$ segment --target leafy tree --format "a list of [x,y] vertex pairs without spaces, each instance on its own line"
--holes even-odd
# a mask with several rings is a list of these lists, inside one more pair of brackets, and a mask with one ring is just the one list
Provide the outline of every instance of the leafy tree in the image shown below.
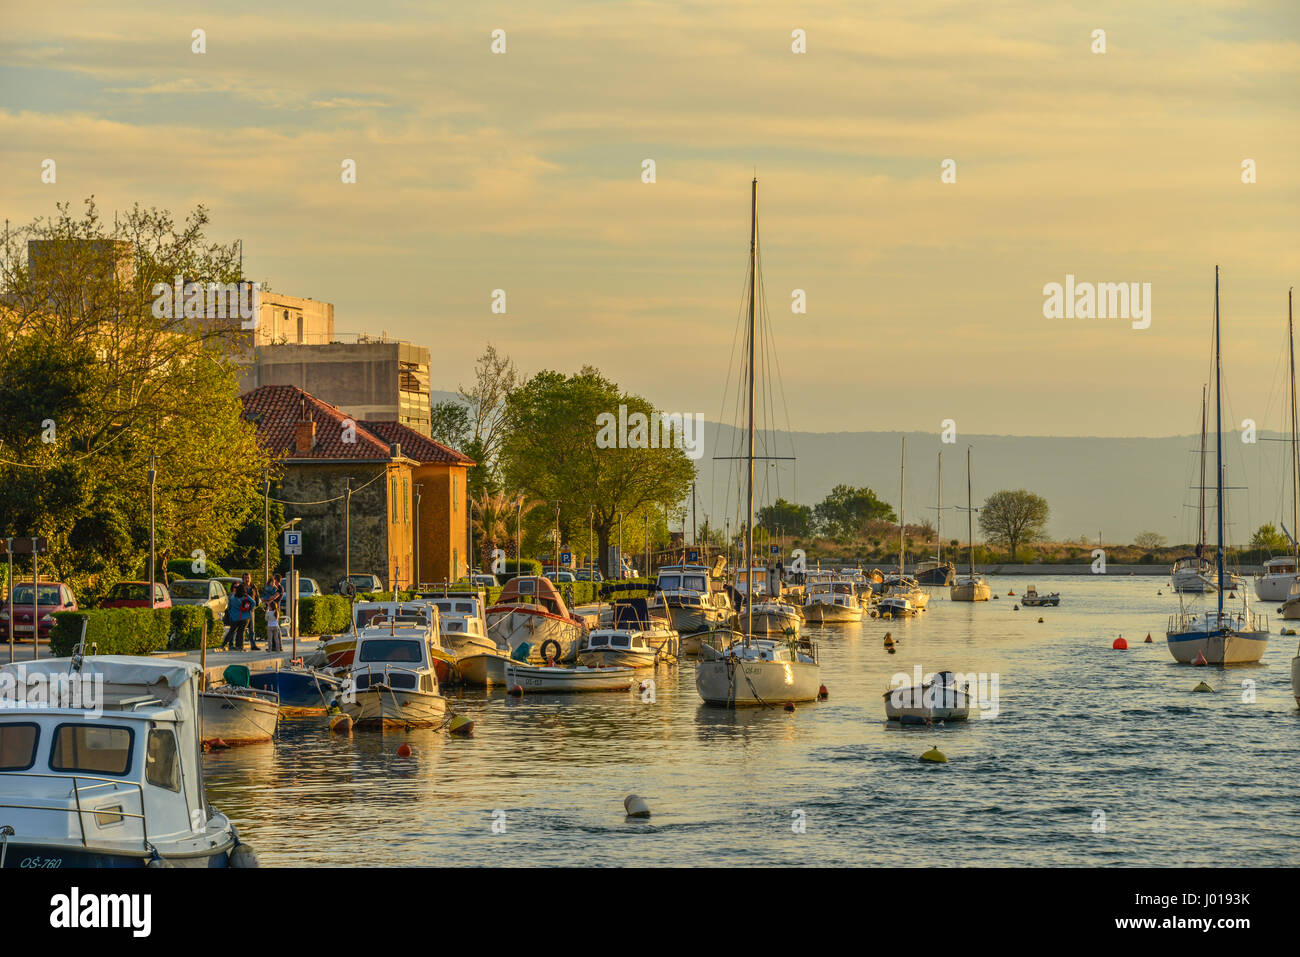
[[1143,531],[1136,536],[1134,542],[1136,546],[1147,551],[1153,551],[1164,546],[1166,542],[1165,537],[1152,531]]
[[779,529],[781,534],[798,537],[810,535],[813,524],[813,509],[808,506],[791,503],[779,497],[774,504],[759,509],[756,518],[757,525],[770,529],[775,532]]
[[468,471],[468,487],[471,495],[476,495],[482,490],[499,491],[501,487],[501,471],[498,460],[507,429],[507,401],[520,384],[520,377],[514,362],[490,344],[476,362],[474,384],[468,388],[462,386],[457,390],[466,404],[469,433],[463,445],[456,447],[479,464]]
[[[10,233],[0,270],[0,534],[41,535],[50,543],[45,566],[88,597],[123,577],[148,575],[149,509],[148,469],[155,464],[156,568],[160,578],[169,555],[189,556],[196,548],[213,557],[228,553],[255,506],[267,457],[256,443],[254,426],[242,418],[236,367],[228,358],[247,344],[237,321],[154,316],[155,284],[169,287],[178,275],[186,282],[234,282],[240,280],[236,246],[207,243],[203,235],[209,216],[200,206],[180,224],[166,211],[133,207],[110,228],[101,221],[92,198],[78,217],[63,203],[51,219],[40,218]],[[28,257],[22,254],[29,240],[38,241]]]
[[1250,545],[1252,549],[1267,551],[1271,553],[1278,552],[1287,552],[1291,548],[1290,543],[1284,534],[1270,522],[1259,527],[1252,537]]
[[430,434],[433,439],[462,452],[473,436],[473,427],[470,411],[463,403],[452,401],[434,403],[431,407],[431,421]]
[[1049,514],[1048,501],[1037,495],[1022,489],[999,491],[988,498],[979,510],[979,526],[989,541],[1009,545],[1011,560],[1014,561],[1019,544],[1041,540],[1044,536]]
[[681,501],[695,475],[694,465],[681,448],[600,448],[596,441],[601,414],[617,415],[620,405],[627,406],[629,417],[637,411],[648,417],[655,410],[648,401],[625,392],[590,366],[569,377],[554,371],[541,371],[508,395],[499,460],[505,486],[549,504],[538,512],[539,529],[555,523],[554,503],[559,502],[562,544],[567,545],[575,529],[582,528],[582,543],[590,520],[598,539],[602,567],[607,567],[610,542],[621,512],[624,524],[624,549],[631,556],[633,551],[628,533],[637,534],[635,516],[666,501]]
[[870,488],[858,488],[843,484],[834,487],[828,495],[814,510],[817,521],[823,532],[832,538],[843,540],[863,534],[868,524],[874,521],[896,522],[895,513],[889,505],[878,498]]

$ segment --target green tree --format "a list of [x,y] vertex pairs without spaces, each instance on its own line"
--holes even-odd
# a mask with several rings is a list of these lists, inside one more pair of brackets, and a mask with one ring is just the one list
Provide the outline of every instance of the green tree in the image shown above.
[[1011,561],[1015,560],[1017,549],[1020,544],[1041,540],[1044,536],[1049,514],[1049,506],[1045,499],[1026,490],[1002,490],[989,497],[979,509],[979,524],[988,541],[1009,546]]
[[1290,551],[1291,546],[1285,535],[1271,523],[1266,523],[1257,529],[1251,539],[1250,548],[1258,550],[1263,550],[1270,553]]
[[896,521],[896,516],[891,506],[878,498],[873,490],[841,484],[834,487],[824,500],[815,507],[814,511],[818,525],[825,534],[832,538],[843,540],[864,534],[868,524],[874,521]]
[[0,269],[0,534],[41,535],[50,543],[46,567],[85,594],[92,579],[102,590],[120,577],[148,575],[149,465],[155,465],[156,567],[161,575],[169,555],[225,555],[250,517],[268,460],[256,442],[255,426],[243,419],[235,365],[227,358],[247,345],[237,321],[155,316],[156,286],[169,287],[177,276],[188,282],[234,282],[240,279],[236,246],[206,243],[207,212],[200,206],[180,224],[166,211],[134,207],[109,227],[101,222],[92,198],[78,217],[63,203],[56,214],[11,231]]
[[430,435],[436,441],[462,452],[473,437],[473,425],[469,409],[462,402],[446,401],[433,404],[431,408],[431,420]]
[[1152,531],[1143,531],[1136,536],[1133,543],[1139,548],[1149,551],[1153,551],[1164,546],[1166,541],[1165,537]]
[[506,487],[549,504],[535,513],[539,532],[555,524],[554,505],[559,502],[562,545],[570,545],[569,536],[581,527],[579,544],[585,544],[585,531],[590,520],[598,539],[602,567],[607,567],[611,536],[622,514],[624,526],[624,549],[633,557],[637,517],[644,510],[656,510],[663,501],[681,501],[695,475],[695,466],[681,448],[602,448],[597,445],[598,424],[604,414],[618,416],[620,404],[627,407],[629,417],[637,412],[649,417],[655,410],[647,400],[626,393],[590,366],[569,377],[554,371],[538,372],[507,398],[499,462]]
[[813,511],[811,507],[789,502],[779,497],[774,504],[759,509],[756,519],[756,524],[787,536],[803,537],[810,534],[813,526]]

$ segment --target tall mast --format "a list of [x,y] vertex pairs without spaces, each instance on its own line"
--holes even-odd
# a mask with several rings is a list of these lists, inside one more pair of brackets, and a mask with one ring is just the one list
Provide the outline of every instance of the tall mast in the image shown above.
[[1204,547],[1206,543],[1205,506],[1206,480],[1207,431],[1207,404],[1206,387],[1203,385],[1202,410],[1202,424],[1200,464],[1199,501],[1199,530],[1200,558],[1203,559]]
[[1300,560],[1300,543],[1298,527],[1300,523],[1300,460],[1297,456],[1297,434],[1298,428],[1292,306],[1293,289],[1288,290],[1288,322],[1291,398],[1291,456],[1293,487],[1293,523],[1290,533],[1293,544],[1293,555]]
[[747,465],[747,518],[745,548],[747,620],[745,639],[747,645],[752,634],[753,597],[752,578],[754,453],[755,435],[754,411],[755,399],[755,339],[756,317],[756,277],[757,263],[756,252],[757,232],[756,211],[757,177],[752,180],[751,197],[751,250],[750,257],[748,382]]
[[899,573],[900,581],[904,576],[904,556],[905,534],[904,502],[905,472],[905,434],[902,438],[902,449],[900,457],[900,508],[899,512],[900,524],[900,540]]
[[973,582],[974,577],[973,554],[973,506],[971,476],[971,451],[969,445],[967,457],[968,461],[968,547],[969,575]]
[[1220,617],[1216,624],[1222,627],[1224,569],[1223,554],[1224,527],[1221,413],[1221,368],[1220,345],[1219,284],[1219,269],[1216,264],[1214,324],[1215,354],[1216,422],[1216,482],[1217,536],[1216,559],[1218,611]]
[[942,510],[942,452],[938,452],[938,492],[936,516],[937,527],[936,528],[936,533],[938,540],[938,549],[937,560],[941,568],[943,563],[942,556],[942,526],[941,522]]

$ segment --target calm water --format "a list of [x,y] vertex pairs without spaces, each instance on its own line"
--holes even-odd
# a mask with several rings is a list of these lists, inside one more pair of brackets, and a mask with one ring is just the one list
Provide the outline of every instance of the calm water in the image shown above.
[[[1300,715],[1290,692],[1290,664],[1298,639],[1275,635],[1262,665],[1223,670],[1175,665],[1162,640],[1166,617],[1177,604],[1164,578],[1078,576],[1039,581],[1064,594],[1061,608],[1012,610],[1027,578],[989,579],[1000,599],[980,605],[954,604],[938,589],[921,619],[824,628],[816,634],[830,700],[797,709],[729,712],[700,705],[691,662],[658,670],[654,704],[634,692],[509,699],[502,691],[466,693],[452,701],[477,722],[475,738],[463,741],[439,732],[331,737],[320,718],[288,719],[275,743],[207,755],[205,768],[212,801],[231,817],[266,865],[1125,865],[1294,865],[1300,862]],[[936,729],[885,723],[881,696],[892,674],[915,666],[999,675],[999,715]],[[646,796],[655,815],[649,821],[626,821],[621,801],[630,792]],[[951,758],[948,765],[922,764],[917,757],[935,743]],[[886,654],[881,641],[886,630],[903,639],[898,654]],[[1256,701],[1243,703],[1242,682],[1255,682]],[[505,833],[493,833],[493,811],[504,811]],[[1127,653],[1109,649],[1119,633],[1131,642]],[[1219,690],[1214,694],[1191,693],[1202,678]],[[1094,832],[1094,811],[1105,813],[1105,833]],[[395,755],[402,741],[414,749],[410,759]]]

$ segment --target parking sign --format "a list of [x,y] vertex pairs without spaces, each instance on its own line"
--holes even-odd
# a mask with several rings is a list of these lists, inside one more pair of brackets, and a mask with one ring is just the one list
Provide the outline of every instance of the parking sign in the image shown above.
[[284,553],[286,556],[291,555],[302,555],[302,532],[294,530],[289,530],[285,532],[284,547]]
[[571,563],[572,559],[572,555],[571,552],[564,551],[566,552],[561,552],[560,557],[561,564],[567,565]]

